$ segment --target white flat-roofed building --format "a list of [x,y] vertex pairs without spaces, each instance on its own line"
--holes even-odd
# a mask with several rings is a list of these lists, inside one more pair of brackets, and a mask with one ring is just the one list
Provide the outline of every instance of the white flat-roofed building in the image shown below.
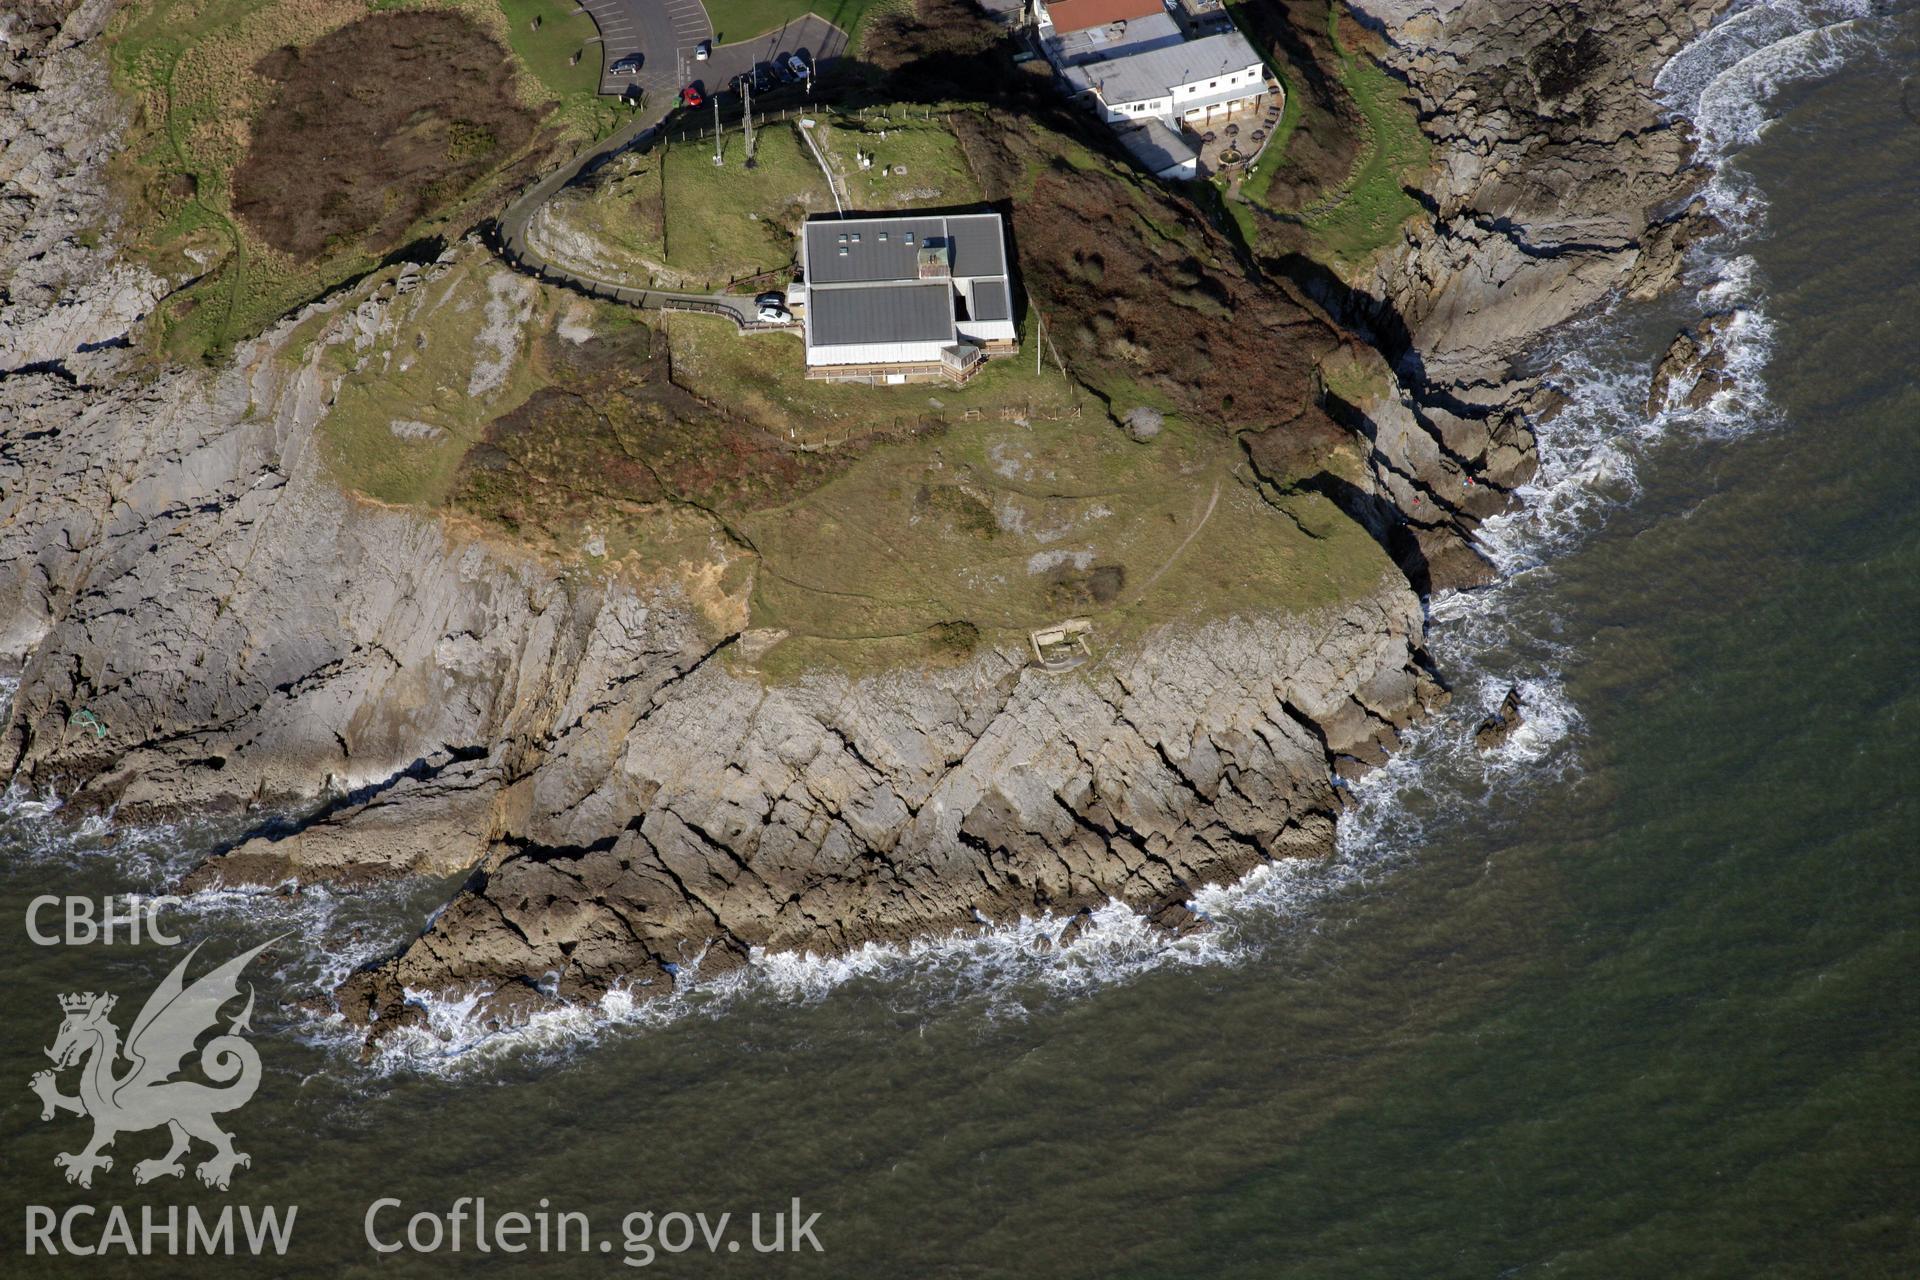
[[900,383],[939,377],[961,382],[972,375],[984,357],[1017,350],[1004,226],[998,213],[951,215],[813,219],[803,225],[800,250],[804,298],[803,329],[809,378]]
[[1065,67],[1061,75],[1072,92],[1092,95],[1109,123],[1141,122],[1154,117],[1167,124],[1198,128],[1256,105],[1268,91],[1263,61],[1243,36],[1235,30],[1165,47]]

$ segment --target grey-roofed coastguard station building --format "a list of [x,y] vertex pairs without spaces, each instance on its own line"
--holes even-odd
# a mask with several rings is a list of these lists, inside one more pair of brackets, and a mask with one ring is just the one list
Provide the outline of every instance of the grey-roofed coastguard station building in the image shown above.
[[941,378],[961,383],[972,376],[984,358],[1017,350],[1004,224],[998,213],[867,218],[822,217],[803,224],[800,251],[802,282],[788,297],[802,308],[808,378],[895,384]]

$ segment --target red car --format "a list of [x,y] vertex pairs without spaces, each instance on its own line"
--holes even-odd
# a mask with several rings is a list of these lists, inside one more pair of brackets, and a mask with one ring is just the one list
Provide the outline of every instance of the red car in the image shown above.
[[681,89],[680,100],[683,106],[690,108],[696,108],[702,105],[704,98],[697,84],[690,84]]

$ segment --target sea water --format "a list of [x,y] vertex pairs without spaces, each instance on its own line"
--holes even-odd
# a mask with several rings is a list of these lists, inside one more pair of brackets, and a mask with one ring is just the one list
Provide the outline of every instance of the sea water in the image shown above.
[[[364,1061],[351,1035],[298,1003],[405,941],[455,885],[408,883],[362,893],[208,894],[164,914],[211,962],[289,932],[257,965],[260,1094],[222,1121],[251,1159],[224,1193],[187,1179],[134,1186],[132,1164],[165,1148],[159,1131],[124,1134],[90,1190],[67,1184],[52,1159],[85,1143],[82,1119],[43,1120],[26,1082],[53,1041],[64,991],[115,991],[122,1028],[185,948],[33,946],[23,928],[34,896],[156,891],[228,832],[213,824],[148,829],[66,817],[55,795],[12,794],[0,809],[9,982],[2,984],[8,1274],[184,1275],[184,1259],[21,1256],[25,1207],[298,1206],[286,1256],[191,1265],[197,1275],[621,1274],[641,1261],[668,1274],[871,1276],[1909,1275],[1920,1269],[1920,999],[1915,996],[1920,707],[1913,628],[1920,615],[1920,343],[1920,18],[1881,7],[1742,6],[1662,73],[1658,90],[1697,129],[1728,238],[1697,253],[1678,297],[1604,309],[1544,343],[1537,367],[1568,396],[1520,509],[1483,533],[1501,584],[1432,601],[1434,651],[1457,699],[1360,787],[1330,863],[1275,866],[1196,901],[1215,929],[1169,944],[1117,906],[1064,952],[1035,945],[1058,921],[830,959],[778,954],[660,1001],[625,992],[503,1035],[477,1024],[469,1004],[428,1000],[429,1024]],[[391,1245],[415,1211],[446,1215],[460,1197],[485,1197],[489,1214],[582,1212],[598,1232],[588,1252],[523,1255],[448,1248],[377,1253],[366,1232]],[[800,1200],[822,1250],[630,1249],[627,1215],[772,1215]],[[1700,411],[1645,406],[1647,378],[1667,342],[1704,307],[1731,311],[1733,386]],[[1518,683],[1528,725],[1490,756],[1472,749],[1471,725]]]

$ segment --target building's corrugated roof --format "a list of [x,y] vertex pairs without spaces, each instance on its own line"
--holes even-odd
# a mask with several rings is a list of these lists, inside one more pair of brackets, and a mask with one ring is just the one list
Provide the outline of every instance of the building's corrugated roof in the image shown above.
[[1174,87],[1212,79],[1257,65],[1262,61],[1245,38],[1235,31],[1163,48],[1068,68],[1063,75],[1076,90],[1095,90],[1106,103],[1136,102],[1169,96]]
[[1057,32],[1067,33],[1095,26],[1105,26],[1116,21],[1142,18],[1164,11],[1162,0],[1052,0],[1047,5],[1047,12]]
[[1199,152],[1182,134],[1168,127],[1156,118],[1148,117],[1139,127],[1120,130],[1117,136],[1133,157],[1150,172],[1157,175],[1176,167],[1195,162]]
[[952,248],[950,259],[953,275],[959,277],[1003,276],[1007,273],[1004,234],[1001,218],[998,214],[984,213],[952,216],[945,219]]
[[810,344],[816,347],[854,344],[952,341],[955,333],[951,283],[935,282],[810,290],[808,302],[808,327]]
[[972,319],[978,321],[1011,320],[1007,283],[1002,279],[978,281],[973,288],[973,305],[971,311]]
[[1176,22],[1163,11],[1143,18],[1127,20],[1118,32],[1111,26],[1095,26],[1077,31],[1049,36],[1046,43],[1051,60],[1058,66],[1063,67],[1171,46],[1182,41],[1184,36]]
[[831,284],[917,279],[916,251],[928,237],[938,238],[944,234],[942,218],[908,218],[815,220],[805,224],[808,283]]

